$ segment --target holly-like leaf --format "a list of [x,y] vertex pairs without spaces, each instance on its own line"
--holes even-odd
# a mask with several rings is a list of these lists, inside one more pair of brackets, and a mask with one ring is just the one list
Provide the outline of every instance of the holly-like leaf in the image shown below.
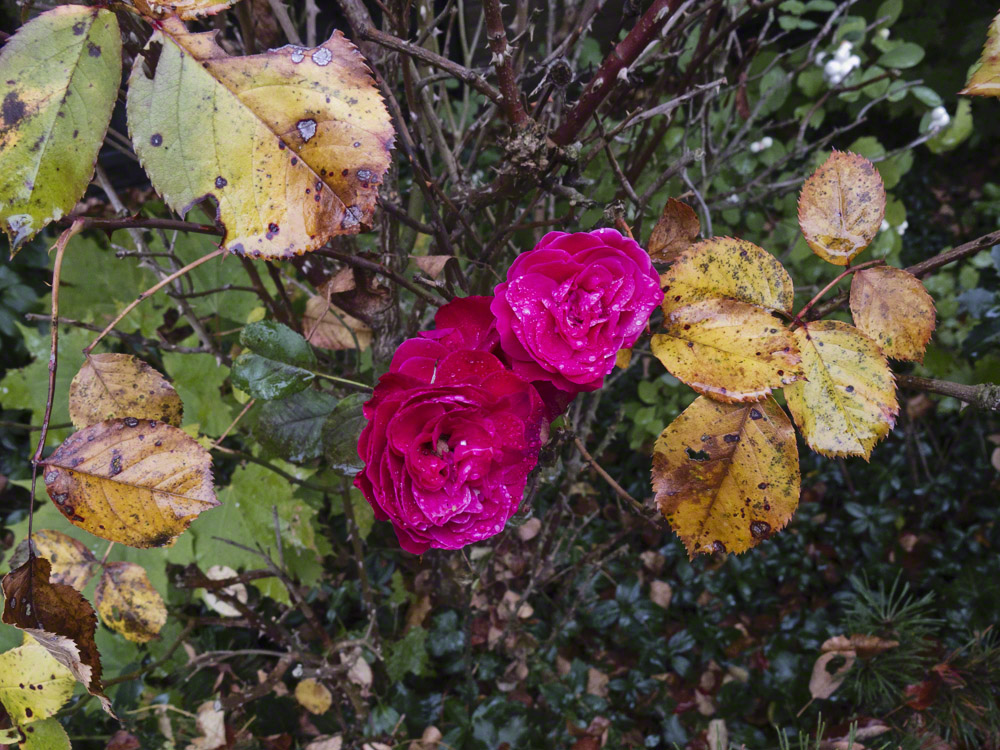
[[886,201],[885,189],[879,172],[871,162],[858,154],[835,151],[806,181],[799,196],[798,215],[800,228],[810,248],[821,258],[835,265],[846,265],[871,243],[879,230],[885,213]]
[[272,321],[260,321],[246,326],[241,330],[240,343],[250,351],[242,353],[234,362],[231,374],[233,384],[238,388],[261,400],[282,399],[305,389],[315,377],[313,371],[317,366],[316,357],[309,344],[302,336],[283,324]]
[[43,462],[45,487],[57,508],[75,525],[101,538],[139,548],[169,546],[201,512],[218,506],[213,487],[210,454],[183,431],[165,423],[127,418],[102,422],[74,433]]
[[648,253],[655,262],[671,263],[694,243],[700,232],[700,223],[696,213],[689,205],[673,198],[669,198],[663,209],[660,218],[651,233],[647,248]]
[[[48,529],[41,529],[34,532],[31,540],[35,556],[46,558],[51,563],[50,582],[67,585],[82,591],[97,571],[98,562],[90,550],[81,542],[59,531]],[[18,546],[10,561],[11,569],[19,567],[29,559],[28,539],[24,539]]]
[[367,422],[362,411],[363,405],[371,396],[361,394],[351,394],[342,399],[330,413],[323,426],[322,436],[325,458],[332,469],[347,475],[356,475],[365,465],[358,453],[358,442],[362,430]]
[[764,309],[734,300],[709,298],[671,311],[664,319],[664,332],[652,337],[651,348],[669,372],[698,392],[726,402],[757,401],[772,391],[801,378],[800,358],[794,338],[779,320]]
[[100,698],[106,711],[111,712],[110,703],[103,693],[101,682],[101,662],[94,638],[96,630],[96,616],[92,607],[77,590],[69,586],[50,582],[50,562],[44,558],[34,557],[2,578],[2,588],[5,600],[2,622],[16,627],[28,633],[96,696]]
[[252,257],[285,258],[321,247],[334,235],[357,233],[372,221],[380,182],[388,168],[394,133],[385,105],[358,50],[338,32],[315,49],[292,46],[244,57],[230,57],[215,41],[215,32],[191,34],[177,18],[167,18],[158,26],[132,68],[127,104],[128,121],[135,149],[152,182],[171,208],[183,214],[209,196],[218,204],[218,218],[225,227],[224,248]]
[[215,15],[233,6],[238,0],[135,0],[136,7],[144,14],[148,16],[157,17],[176,15],[183,20],[192,20],[207,16]]
[[988,30],[987,37],[979,62],[979,66],[971,75],[966,86],[958,93],[968,95],[993,96],[1000,96],[1000,13],[994,19]]
[[[365,350],[369,348],[372,342],[373,332],[365,323],[343,312],[318,295],[313,295],[307,300],[303,320],[303,327],[312,345],[329,350],[343,350],[352,349]],[[454,255],[447,258],[454,259]]]
[[788,273],[776,258],[761,248],[748,241],[726,237],[714,237],[696,244],[680,257],[660,279],[664,294],[663,310],[666,316],[673,309],[706,299],[731,299],[775,311],[791,312],[794,295],[793,283]]
[[97,586],[95,600],[98,613],[106,625],[134,643],[143,643],[156,639],[167,620],[167,612],[163,599],[150,582],[145,570],[139,565],[128,562],[113,562],[107,564]]
[[25,643],[0,655],[0,700],[14,724],[19,726],[51,717],[71,698],[77,681],[71,671],[56,659],[34,639],[25,634]]
[[884,355],[877,344],[857,329],[839,321],[828,320],[805,324],[793,332],[802,356],[802,364],[806,378],[785,388],[786,401],[794,419],[811,449],[827,457],[862,456],[867,460],[874,445],[892,430],[898,411],[894,378]]
[[109,124],[121,76],[121,39],[113,11],[80,5],[62,5],[27,22],[0,50],[0,80],[6,81],[0,112],[0,221],[14,252],[46,225],[68,213],[81,198],[93,174],[97,156]]
[[110,419],[130,417],[145,420],[159,420],[180,428],[182,421],[183,405],[175,389],[160,373],[143,361],[129,354],[103,353],[90,355],[73,380],[69,392],[69,412],[74,425],[79,429]]
[[24,727],[24,740],[18,744],[18,750],[71,750],[70,738],[58,720],[53,717],[42,721],[36,722]]
[[685,545],[691,558],[700,553],[724,552],[742,553],[785,526],[797,507],[800,489],[800,475],[794,430],[786,414],[772,398],[749,404],[727,404],[699,396],[661,435],[654,446],[652,476],[657,505]]
[[876,266],[856,272],[852,281],[850,296],[850,307],[855,325],[878,344],[886,355],[894,359],[921,361],[936,324],[936,314],[933,300],[919,279],[902,269],[888,266]]
[[284,399],[265,403],[257,413],[257,419],[253,428],[254,437],[270,452],[293,462],[301,462],[318,457],[323,454],[323,442],[322,437],[324,425],[338,402],[337,397],[315,390],[307,390]]

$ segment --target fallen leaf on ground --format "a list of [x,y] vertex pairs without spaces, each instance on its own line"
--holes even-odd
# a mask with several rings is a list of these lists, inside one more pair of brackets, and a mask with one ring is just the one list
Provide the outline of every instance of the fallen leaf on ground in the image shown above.
[[320,682],[312,678],[308,678],[298,683],[294,692],[295,697],[299,704],[312,714],[319,715],[326,713],[332,705],[332,694],[328,688]]

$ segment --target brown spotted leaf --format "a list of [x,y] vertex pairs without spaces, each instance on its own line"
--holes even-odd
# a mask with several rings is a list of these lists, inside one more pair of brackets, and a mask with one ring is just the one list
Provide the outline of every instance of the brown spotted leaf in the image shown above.
[[871,243],[879,230],[884,216],[886,201],[885,189],[880,174],[871,162],[858,154],[835,151],[806,181],[799,196],[798,215],[800,228],[810,248],[823,259],[835,265],[846,265]]
[[84,363],[71,383],[69,394],[69,412],[74,425],[79,429],[110,419],[129,417],[146,420],[158,420],[179,427],[181,423],[183,410],[181,399],[171,384],[156,370],[141,360],[129,354],[104,353],[91,355]]
[[336,307],[319,295],[313,295],[307,300],[303,320],[303,329],[306,333],[306,338],[313,346],[330,350],[358,349],[363,351],[371,346],[373,331],[363,322],[349,315]]
[[[34,532],[31,541],[35,556],[46,558],[51,563],[50,582],[68,585],[80,591],[84,589],[97,571],[99,566],[97,560],[89,549],[81,542],[61,532],[49,529],[42,529]],[[28,539],[24,539],[18,546],[10,561],[11,569],[19,567],[29,559]]]
[[152,585],[144,569],[139,565],[128,562],[113,562],[107,564],[96,589],[95,602],[99,615],[106,625],[134,643],[143,643],[156,639],[167,620],[167,612],[163,599]]
[[793,283],[788,273],[774,256],[749,241],[727,237],[714,237],[695,244],[681,256],[660,279],[664,294],[663,310],[665,315],[676,308],[706,299],[720,298],[734,300],[775,311],[791,312],[794,294]]
[[92,694],[100,698],[106,711],[112,714],[109,701],[103,693],[101,681],[101,662],[94,638],[97,624],[93,608],[77,590],[69,586],[50,582],[50,562],[44,558],[34,557],[2,578],[2,588],[5,600],[2,622],[27,632],[74,675]]
[[372,223],[380,183],[389,167],[394,133],[385,105],[360,52],[338,31],[320,46],[310,49],[292,45],[246,57],[231,57],[215,42],[215,32],[190,33],[176,17],[161,21],[142,53],[136,56],[130,79],[127,103],[128,121],[135,149],[152,182],[171,208],[183,214],[210,196],[218,206],[218,219],[225,226],[224,248],[253,257],[286,258],[319,248],[335,235],[356,233]]
[[852,281],[850,296],[850,307],[855,325],[878,344],[886,355],[894,359],[921,361],[936,324],[936,314],[933,300],[919,279],[902,269],[888,266],[876,266],[856,272]]
[[980,65],[971,75],[965,88],[958,93],[968,95],[993,96],[1000,96],[1000,14],[998,14],[992,22],[988,30],[987,39],[979,61]]
[[14,724],[18,726],[45,719],[54,715],[72,696],[76,683],[74,675],[33,638],[25,633],[23,645],[0,654],[0,700]]
[[653,488],[657,505],[692,557],[700,553],[725,552],[742,553],[785,526],[797,507],[800,489],[800,475],[794,430],[786,414],[772,398],[750,404],[727,404],[700,396],[661,434],[653,449]]
[[169,546],[201,512],[218,506],[213,487],[210,454],[182,430],[162,422],[141,420],[129,417],[100,423],[74,433],[44,462],[44,479],[47,491],[58,509],[75,525],[103,539],[141,548]]
[[785,388],[786,401],[796,424],[811,449],[828,457],[862,456],[867,460],[875,444],[887,435],[894,425],[899,408],[895,392],[895,381],[886,359],[877,344],[856,328],[834,319],[805,324],[794,332],[802,358],[802,364],[806,378]]
[[175,14],[184,20],[191,20],[217,14],[233,6],[239,0],[135,0],[136,7],[146,16],[159,17]]
[[694,210],[687,204],[673,198],[669,198],[663,209],[661,215],[650,236],[647,248],[648,253],[655,262],[671,263],[695,242],[700,232],[700,222]]
[[663,333],[652,336],[651,349],[670,373],[700,393],[722,401],[735,402],[755,401],[801,377],[800,358],[794,338],[779,320],[762,308],[730,299],[709,298],[673,310],[665,316]]

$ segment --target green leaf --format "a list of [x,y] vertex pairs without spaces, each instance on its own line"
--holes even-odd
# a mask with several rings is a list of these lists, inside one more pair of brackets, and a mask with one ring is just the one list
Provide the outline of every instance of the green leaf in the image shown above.
[[367,421],[362,413],[362,406],[370,397],[366,394],[351,394],[340,401],[330,414],[324,425],[322,435],[325,457],[332,468],[346,475],[355,475],[363,468],[364,462],[359,458],[357,445],[360,434]]
[[916,44],[909,42],[905,42],[881,55],[878,60],[878,64],[887,68],[903,69],[912,67],[918,64],[923,58],[925,54],[923,48]]
[[81,198],[93,174],[95,162],[109,124],[121,77],[121,42],[116,16],[108,10],[68,4],[42,14],[23,26],[0,51],[0,79],[8,82],[0,111],[0,220],[14,252],[46,225],[68,213]]
[[961,98],[958,103],[956,111],[949,124],[927,142],[928,149],[933,153],[937,154],[954,149],[971,135],[974,127],[970,100]]
[[416,626],[410,629],[402,639],[390,645],[385,662],[386,670],[390,679],[394,682],[398,682],[407,674],[414,674],[421,677],[427,670],[428,662],[428,656],[426,648],[427,632],[422,627]]
[[54,718],[51,718],[35,722],[24,727],[25,741],[18,745],[19,750],[71,750],[70,738],[58,720]]
[[884,0],[879,7],[875,15],[876,19],[887,18],[883,23],[887,26],[892,25],[899,17],[903,8],[903,0]]
[[241,344],[251,351],[241,354],[233,364],[232,381],[234,386],[248,393],[255,398],[268,401],[285,398],[304,390],[315,377],[312,371],[317,367],[316,357],[308,343],[303,337],[283,324],[273,321],[261,321],[244,326],[240,338]]
[[219,435],[230,425],[234,416],[234,402],[230,397],[224,398],[219,391],[229,375],[225,367],[219,365],[211,354],[191,354],[165,353],[162,358],[166,373],[170,376],[183,403],[185,424],[199,424],[202,434]]
[[910,91],[919,101],[930,107],[934,107],[942,105],[943,101],[939,95],[934,90],[929,87],[920,85],[911,88]]
[[257,414],[257,419],[253,429],[254,436],[263,447],[271,453],[293,462],[302,462],[319,457],[323,452],[323,426],[339,402],[337,398],[319,391],[306,390],[286,398],[265,403]]

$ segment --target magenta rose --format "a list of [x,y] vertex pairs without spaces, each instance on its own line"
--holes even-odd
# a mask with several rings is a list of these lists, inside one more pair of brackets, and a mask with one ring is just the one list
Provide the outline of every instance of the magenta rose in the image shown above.
[[573,394],[600,388],[604,378],[614,367],[617,350],[632,346],[645,328],[650,314],[663,301],[658,276],[647,253],[633,240],[610,228],[583,233],[548,232],[533,250],[519,255],[508,270],[507,281],[497,285],[492,307],[504,354],[515,373],[530,381],[547,381],[559,390]]
[[404,341],[394,357],[388,374],[382,376],[363,412],[368,421],[359,439],[358,450],[366,465],[354,481],[373,508],[376,518],[392,522],[402,548],[418,555],[430,548],[456,549],[498,534],[520,505],[529,473],[537,463],[544,406],[535,389],[504,366],[496,356],[484,351],[453,347],[457,341],[440,342],[427,337]]

